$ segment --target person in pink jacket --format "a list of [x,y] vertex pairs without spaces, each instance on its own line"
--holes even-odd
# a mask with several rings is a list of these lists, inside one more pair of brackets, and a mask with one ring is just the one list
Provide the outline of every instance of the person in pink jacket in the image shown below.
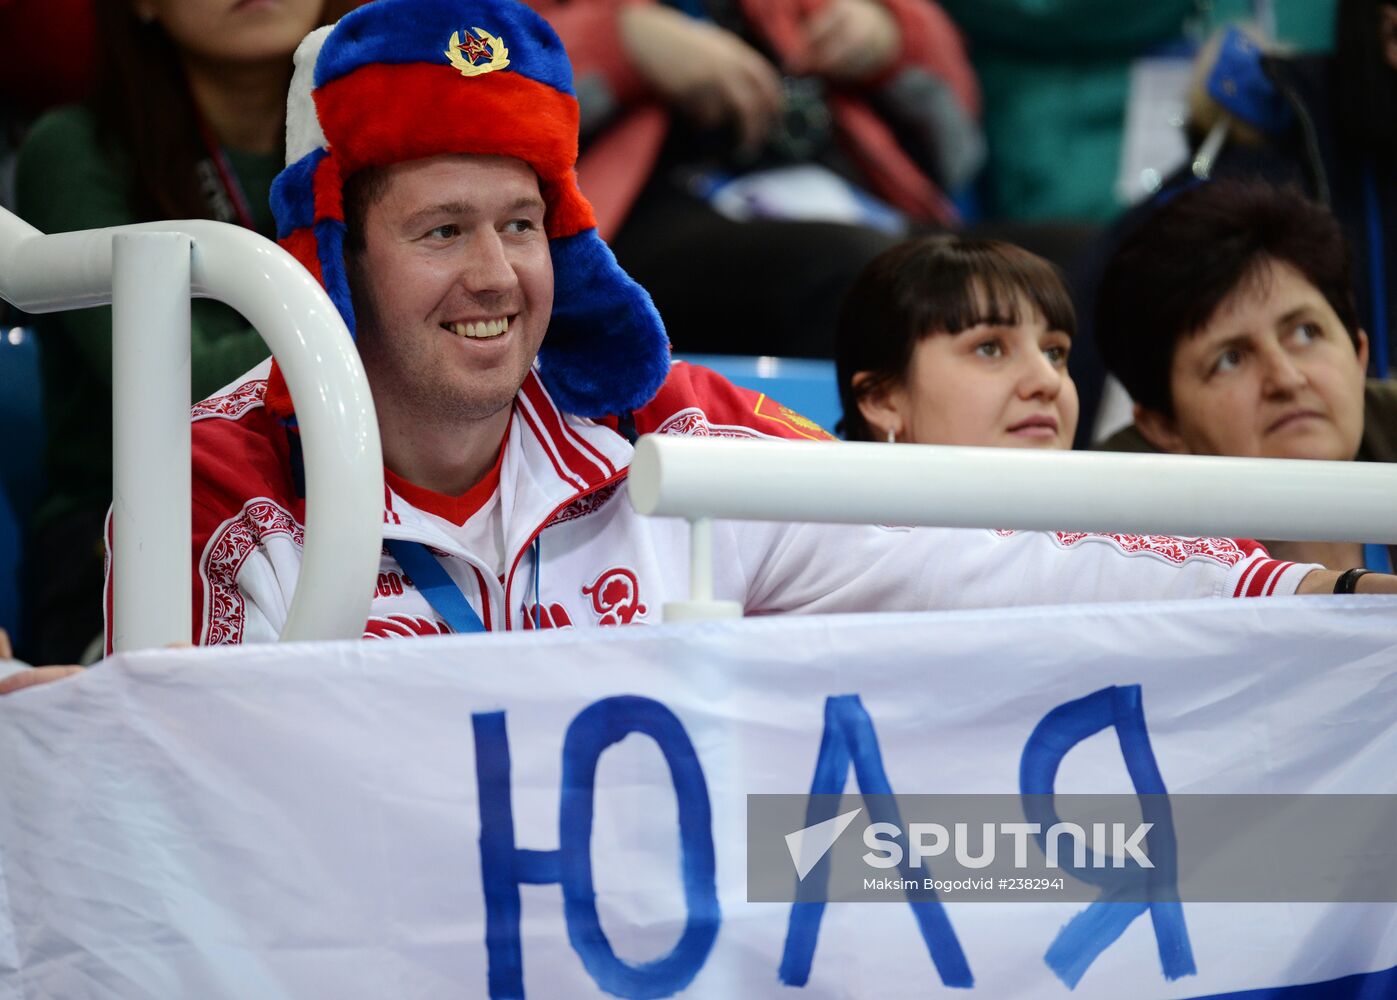
[[957,217],[946,193],[963,185],[983,159],[978,87],[956,27],[931,0],[680,0],[668,3],[603,0],[530,0],[559,33],[573,62],[581,115],[580,186],[596,209],[599,230],[621,262],[654,297],[677,351],[832,357],[835,315],[842,296],[864,265],[910,230],[948,227]]

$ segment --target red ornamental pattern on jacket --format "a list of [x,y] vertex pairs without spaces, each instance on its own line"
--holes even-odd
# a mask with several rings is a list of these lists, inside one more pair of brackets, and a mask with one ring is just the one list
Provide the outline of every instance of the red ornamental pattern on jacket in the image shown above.
[[547,526],[553,526],[583,517],[598,511],[612,499],[622,484],[618,482],[599,490],[583,495],[553,516]]
[[212,417],[236,420],[250,408],[263,404],[267,386],[266,379],[243,383],[231,392],[209,398],[194,405],[191,412],[191,420],[196,421]]
[[241,641],[245,619],[245,602],[236,581],[244,560],[257,548],[261,540],[277,534],[288,535],[297,547],[304,546],[304,528],[286,509],[264,498],[251,500],[244,509],[241,516],[230,521],[211,540],[205,565],[209,600],[202,644],[211,645]]
[[[1050,533],[1063,548],[1071,548],[1086,540],[1109,541],[1126,554],[1155,554],[1174,564],[1181,564],[1191,558],[1206,558],[1227,566],[1233,566],[1259,548],[1258,543],[1219,538],[1195,538],[1155,535],[1090,532],[1057,532]],[[994,533],[1007,538],[1018,531],[1001,529]]]
[[662,434],[701,437],[753,438],[763,436],[750,428],[733,425],[713,424],[702,410],[695,407],[689,407],[667,418],[653,433]]
[[1175,564],[1181,564],[1190,558],[1199,557],[1208,558],[1232,567],[1249,553],[1233,539],[1209,538],[1186,538],[1158,535],[1108,534],[1095,534],[1084,532],[1054,532],[1055,537],[1063,547],[1072,547],[1089,538],[1102,538],[1111,540],[1123,551],[1129,554],[1149,552],[1162,557]]

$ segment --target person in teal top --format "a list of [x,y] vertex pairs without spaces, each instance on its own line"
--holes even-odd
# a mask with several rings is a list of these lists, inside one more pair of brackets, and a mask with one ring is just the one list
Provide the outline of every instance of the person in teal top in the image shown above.
[[[213,0],[97,0],[98,29],[104,63],[91,101],[51,111],[36,121],[19,152],[15,196],[19,215],[42,232],[53,233],[164,219],[210,218],[275,235],[267,193],[283,159],[284,104],[295,46],[321,19],[322,0],[232,6]],[[47,493],[34,520],[30,547],[31,656],[38,662],[72,662],[80,658],[102,628],[103,520],[111,499],[111,309],[105,307],[37,316],[45,399]],[[203,398],[269,354],[260,336],[236,311],[207,299],[192,302],[192,398]]]
[[1115,194],[1132,64],[1137,58],[1184,45],[1188,39],[1205,37],[1226,23],[1261,15],[1263,29],[1274,31],[1279,41],[1305,51],[1330,48],[1337,0],[1151,0],[1147,3],[1123,3],[1118,0],[940,0],[968,37],[983,91],[988,160],[981,187],[987,216],[1021,221],[1072,220],[1107,223],[1123,209]]

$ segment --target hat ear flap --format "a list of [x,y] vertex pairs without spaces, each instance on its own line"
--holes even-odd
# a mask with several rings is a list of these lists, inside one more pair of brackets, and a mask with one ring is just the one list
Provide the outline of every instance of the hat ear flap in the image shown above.
[[347,274],[344,246],[346,233],[345,223],[337,219],[326,219],[316,223],[314,229],[323,285],[343,318],[352,339],[357,339],[357,326]]
[[555,279],[554,308],[550,325],[539,355],[540,376],[550,394],[563,410],[592,419],[639,408],[653,398],[668,374],[670,364],[669,347],[662,321],[648,293],[621,269],[610,249],[592,228],[569,237],[557,237],[549,241]]
[[270,202],[277,225],[277,240],[285,240],[292,232],[312,226],[315,220],[315,189],[314,180],[319,164],[327,156],[325,149],[316,149],[289,165],[277,175],[272,184],[270,194]]
[[290,165],[277,176],[272,185],[271,202],[278,225],[278,242],[319,279],[343,318],[352,338],[356,335],[356,323],[347,276],[344,249],[346,230],[342,217],[341,180],[335,159],[325,149],[315,149]]

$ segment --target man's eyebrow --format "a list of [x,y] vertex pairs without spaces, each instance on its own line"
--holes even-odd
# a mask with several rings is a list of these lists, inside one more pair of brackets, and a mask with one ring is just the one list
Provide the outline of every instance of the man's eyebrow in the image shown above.
[[[429,219],[447,216],[458,216],[475,214],[481,210],[479,205],[467,201],[458,200],[434,204],[423,208],[413,213],[404,220],[403,226],[409,229],[414,228]],[[528,210],[546,211],[546,206],[541,197],[534,195],[524,195],[503,207],[505,214]]]
[[546,207],[545,203],[541,197],[537,195],[526,195],[518,198],[507,206],[506,211],[511,212],[526,210],[531,210],[546,211]]
[[405,219],[403,225],[409,229],[430,218],[446,215],[460,215],[470,213],[475,207],[469,203],[461,201],[453,201],[434,204],[423,208],[413,213]]

